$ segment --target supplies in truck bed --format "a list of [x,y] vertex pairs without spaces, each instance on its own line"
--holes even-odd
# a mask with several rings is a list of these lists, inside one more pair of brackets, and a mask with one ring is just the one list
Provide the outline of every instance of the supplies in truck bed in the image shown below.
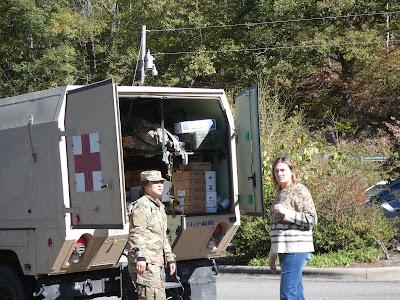
[[[216,171],[199,171],[180,171],[174,172],[172,177],[174,190],[174,196],[182,213],[187,214],[216,213],[217,211],[216,176]],[[208,163],[204,164],[208,167]]]
[[[132,130],[130,134],[123,137],[123,143],[124,153],[128,150],[132,151],[137,155],[147,157],[151,157],[156,155],[160,155],[164,145],[167,152],[177,154],[181,156],[184,165],[187,164],[188,159],[188,155],[184,147],[184,143],[181,142],[165,128],[161,128],[159,124],[152,123],[140,118],[135,118],[132,124]],[[165,163],[170,164],[170,156],[165,152],[163,154],[166,158]]]
[[216,129],[216,121],[213,119],[205,119],[203,120],[199,120],[185,121],[177,123],[174,124],[174,130],[175,134],[189,133],[201,131],[211,131]]
[[130,187],[141,186],[140,175],[140,174],[142,170],[133,170],[131,171],[125,171],[125,189],[129,189]]
[[211,163],[212,162],[204,162],[190,161],[186,166],[182,166],[182,170],[185,171],[211,171],[212,166]]
[[215,130],[211,131],[200,131],[188,133],[183,133],[178,135],[180,140],[185,143],[185,148],[188,150],[220,150],[224,148],[225,138],[224,132],[221,130]]

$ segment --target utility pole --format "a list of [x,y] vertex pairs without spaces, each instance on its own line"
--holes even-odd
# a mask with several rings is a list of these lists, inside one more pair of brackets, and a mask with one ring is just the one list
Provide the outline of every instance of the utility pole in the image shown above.
[[142,25],[142,29],[141,46],[141,75],[140,86],[142,86],[144,85],[145,77],[145,64],[146,46],[146,25]]
[[[387,13],[386,20],[387,37],[386,42],[386,50],[388,53],[389,49],[390,35],[389,28],[390,30],[390,17],[389,13]],[[386,5],[387,12],[389,12],[389,0]]]

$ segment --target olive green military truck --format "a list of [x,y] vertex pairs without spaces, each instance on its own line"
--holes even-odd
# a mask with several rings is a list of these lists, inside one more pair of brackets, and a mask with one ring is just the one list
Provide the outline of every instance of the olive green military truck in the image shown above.
[[128,208],[141,194],[139,174],[142,170],[159,169],[167,180],[162,198],[168,214],[169,238],[178,262],[178,276],[167,279],[166,287],[173,297],[190,299],[215,299],[215,278],[212,270],[213,258],[223,256],[240,223],[240,211],[259,215],[263,210],[261,168],[259,152],[257,86],[239,95],[236,100],[236,122],[233,117],[224,90],[187,88],[118,86],[109,80],[86,86],[69,86],[0,99],[0,299],[85,299],[103,296],[117,296],[123,299],[134,299],[134,290],[126,271],[126,246],[128,238]]

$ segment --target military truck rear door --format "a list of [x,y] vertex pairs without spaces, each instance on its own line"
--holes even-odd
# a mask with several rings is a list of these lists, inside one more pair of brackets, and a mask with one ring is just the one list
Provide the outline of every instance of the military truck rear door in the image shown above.
[[236,116],[235,120],[236,134],[237,162],[239,193],[239,206],[241,210],[251,215],[264,215],[264,205],[262,189],[262,177],[260,144],[259,127],[259,115],[258,106],[259,86],[254,86],[238,95],[235,100],[235,106]]
[[125,206],[122,173],[123,175],[120,122],[116,88],[111,79],[69,91],[67,95],[65,124],[67,135],[67,147],[72,224],[73,228],[122,228],[125,221]]

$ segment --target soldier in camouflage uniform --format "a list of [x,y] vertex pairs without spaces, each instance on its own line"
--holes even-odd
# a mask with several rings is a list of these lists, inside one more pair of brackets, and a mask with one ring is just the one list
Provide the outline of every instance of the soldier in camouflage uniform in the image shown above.
[[171,249],[166,232],[167,228],[167,218],[163,204],[160,200],[163,189],[163,183],[165,180],[162,176],[160,171],[153,170],[141,172],[140,177],[145,194],[131,205],[129,218],[130,224],[128,261],[128,269],[132,279],[136,286],[138,294],[139,300],[166,300],[165,290],[163,284],[163,277],[164,255],[169,266],[170,274],[175,273],[176,269],[175,257]]

